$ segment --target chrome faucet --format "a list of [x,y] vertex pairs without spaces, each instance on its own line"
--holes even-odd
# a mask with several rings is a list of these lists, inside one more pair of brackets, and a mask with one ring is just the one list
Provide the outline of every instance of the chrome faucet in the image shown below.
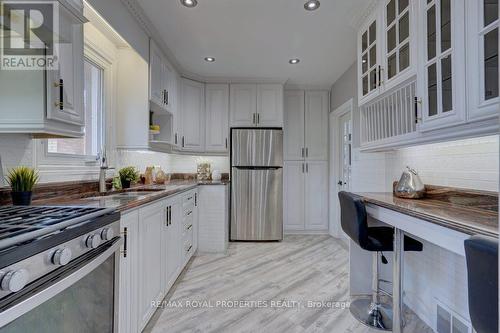
[[107,159],[106,149],[104,146],[101,150],[100,154],[98,154],[97,158],[100,162],[99,186],[99,191],[102,195],[103,194],[107,192],[106,183],[106,171],[109,170],[113,170],[114,168],[108,166]]

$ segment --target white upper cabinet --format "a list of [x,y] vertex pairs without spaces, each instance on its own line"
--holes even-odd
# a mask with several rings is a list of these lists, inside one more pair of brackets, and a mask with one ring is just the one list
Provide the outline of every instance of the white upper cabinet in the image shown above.
[[416,12],[417,8],[415,1],[403,0],[384,0],[379,2],[362,25],[358,33],[358,69],[359,105],[363,104],[398,85],[416,74],[416,35],[417,25]]
[[284,152],[285,160],[328,160],[328,124],[329,102],[329,91],[292,91],[285,91],[285,112],[284,135]]
[[305,158],[311,160],[328,160],[328,132],[329,96],[329,91],[305,91]]
[[419,127],[421,131],[433,130],[462,123],[466,121],[465,54],[465,4],[464,0],[435,0],[431,1],[421,0],[421,22],[422,32],[420,36],[420,48],[422,52],[419,59],[419,89],[418,94],[422,121]]
[[84,92],[83,23],[84,17],[73,8],[69,9],[62,5],[59,8],[59,32],[57,45],[54,49],[58,62],[56,69],[24,70],[2,70],[0,76],[0,133],[28,133],[48,137],[52,136],[61,137],[81,137],[84,133],[85,117],[83,96]]
[[230,89],[230,123],[231,127],[235,127],[256,126],[257,95],[257,84],[231,84]]
[[500,99],[499,94],[498,59],[498,33],[499,29],[498,0],[467,0],[466,16],[467,22],[467,36],[468,48],[467,70],[468,78],[467,83],[469,119],[474,120],[481,120],[498,116]]
[[229,85],[225,84],[207,84],[205,88],[205,127],[206,131],[205,146],[205,150],[208,152],[227,152],[229,143],[228,141],[229,137]]
[[382,57],[383,65],[381,69],[381,85],[385,91],[404,81],[416,74],[416,32],[417,28],[416,11],[416,1],[402,0],[390,0],[385,2],[385,7],[383,11],[384,25],[382,30],[384,45],[382,50],[383,58]]
[[280,84],[231,84],[230,91],[230,127],[283,127],[283,86]]
[[378,60],[381,58],[381,43],[379,34],[380,26],[380,14],[378,10],[375,10],[367,19],[358,32],[358,97],[360,105],[368,101],[378,95],[381,79],[380,75],[381,67]]
[[295,161],[303,159],[305,155],[305,130],[305,121],[304,110],[305,106],[304,97],[305,95],[303,90],[291,90],[289,91],[285,91],[285,99],[284,103],[285,107],[284,118],[284,154],[285,160]]
[[76,125],[85,126],[85,114],[83,104],[83,96],[84,86],[83,69],[84,65],[83,56],[83,25],[67,10],[62,5],[60,9],[59,22],[62,29],[60,29],[59,52],[58,56],[59,62],[59,71],[47,71],[47,78],[49,83],[47,113],[47,118]]
[[257,126],[262,127],[283,127],[283,86],[280,84],[259,84],[257,87]]
[[204,151],[205,133],[205,122],[204,115],[205,105],[204,84],[199,82],[183,78],[181,81],[181,108],[182,112],[181,119],[182,126],[181,131],[182,135],[180,141],[182,151]]
[[150,69],[149,67],[150,75],[150,100],[151,104],[150,106],[153,111],[167,111],[171,113],[175,113],[175,98],[177,87],[176,88],[177,83],[175,71],[172,68],[166,59],[162,52],[154,42],[150,39]]

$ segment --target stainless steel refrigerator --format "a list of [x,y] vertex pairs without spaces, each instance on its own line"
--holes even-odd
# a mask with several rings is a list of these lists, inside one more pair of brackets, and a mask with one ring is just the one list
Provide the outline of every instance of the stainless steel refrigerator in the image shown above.
[[236,241],[274,241],[283,239],[283,133],[281,129],[232,129],[231,136],[231,222],[230,239]]

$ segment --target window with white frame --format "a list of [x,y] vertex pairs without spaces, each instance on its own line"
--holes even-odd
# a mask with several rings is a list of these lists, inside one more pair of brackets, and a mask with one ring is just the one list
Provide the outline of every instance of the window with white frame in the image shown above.
[[85,121],[85,136],[75,139],[48,139],[47,144],[47,156],[68,157],[79,158],[87,160],[97,156],[101,149],[105,141],[104,128],[105,117],[103,103],[103,85],[104,69],[86,57],[84,64],[84,99]]

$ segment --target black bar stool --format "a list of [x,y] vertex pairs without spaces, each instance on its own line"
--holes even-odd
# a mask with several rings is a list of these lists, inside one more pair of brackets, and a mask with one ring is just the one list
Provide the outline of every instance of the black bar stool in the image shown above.
[[[392,330],[392,305],[380,302],[379,278],[378,273],[378,264],[380,252],[384,252],[393,251],[393,243],[394,229],[391,227],[368,227],[366,208],[362,199],[354,194],[342,191],[339,195],[341,211],[341,225],[344,232],[363,249],[368,251],[373,252],[372,271],[373,276],[372,281],[372,295],[371,300],[367,299],[357,299],[351,302],[350,309],[351,314],[359,321],[371,327],[383,330]],[[422,251],[423,247],[421,243],[409,237],[405,236],[404,245],[404,251]]]
[[499,324],[498,309],[498,239],[484,236],[473,236],[464,242],[465,247],[468,279],[468,289],[469,311],[473,327],[477,333],[498,333]]

